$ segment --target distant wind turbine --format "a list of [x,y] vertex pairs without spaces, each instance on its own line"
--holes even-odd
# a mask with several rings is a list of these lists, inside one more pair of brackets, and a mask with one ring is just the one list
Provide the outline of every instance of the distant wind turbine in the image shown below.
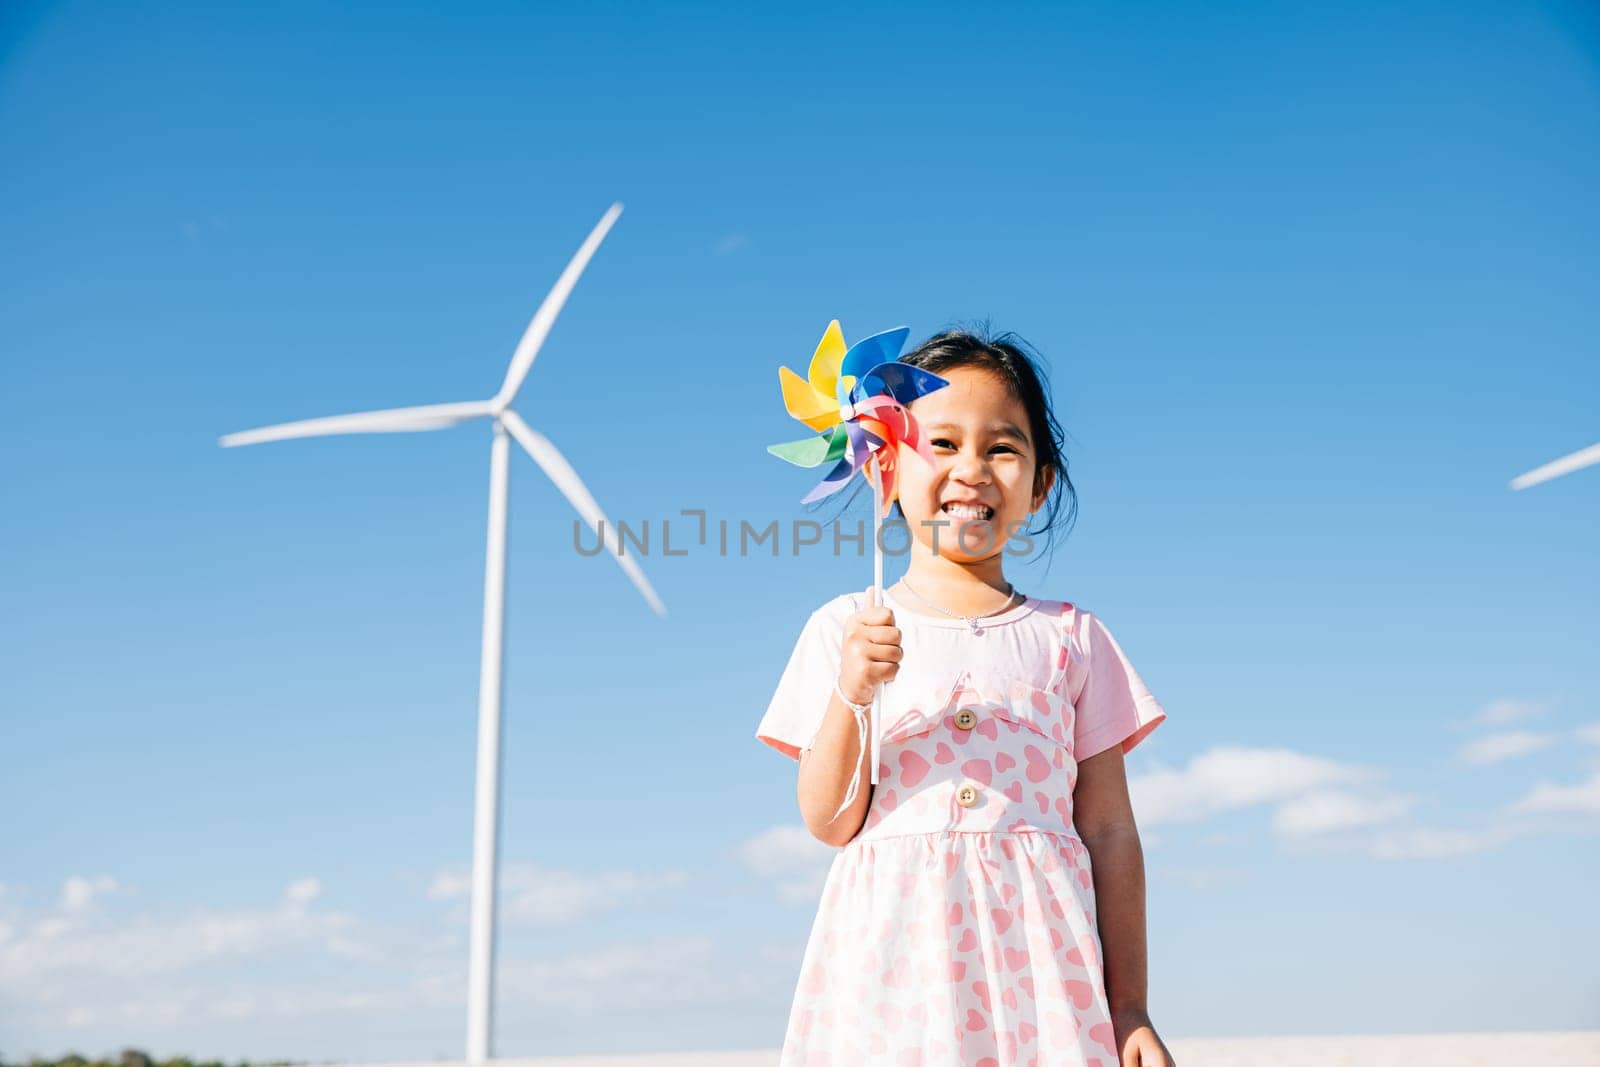
[[[550,329],[584,269],[622,211],[621,203],[612,205],[575,254],[531,320],[514,353],[502,386],[491,399],[354,413],[282,424],[222,436],[219,443],[228,447],[307,437],[357,433],[409,432],[442,429],[475,418],[491,419],[494,431],[490,457],[489,511],[480,682],[471,909],[466,1060],[478,1064],[491,1057],[499,798],[499,771],[508,479],[509,432],[569,500],[586,523],[603,532],[610,523],[571,465],[550,441],[532,428],[510,407]],[[624,555],[620,538],[609,548],[625,572],[659,616],[666,610],[633,558]]]
[[1510,487],[1515,490],[1520,490],[1596,464],[1600,462],[1600,442],[1527,472],[1511,480]]

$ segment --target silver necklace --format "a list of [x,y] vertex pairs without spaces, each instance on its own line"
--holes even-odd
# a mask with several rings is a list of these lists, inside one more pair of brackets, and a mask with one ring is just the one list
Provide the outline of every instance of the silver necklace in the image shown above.
[[917,593],[903,577],[901,582],[912,596],[926,606],[946,616],[966,622],[971,633],[978,634],[983,632],[980,620],[1008,611],[1018,595],[1013,584],[1006,603],[999,608],[987,613],[975,616],[966,616],[951,612],[929,601]]

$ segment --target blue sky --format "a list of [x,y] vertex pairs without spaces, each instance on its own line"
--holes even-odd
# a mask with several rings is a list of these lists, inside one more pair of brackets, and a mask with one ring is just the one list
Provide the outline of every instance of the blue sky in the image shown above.
[[[219,434],[300,417],[489,396],[533,308],[610,201],[628,205],[535,363],[518,410],[566,451],[612,518],[659,524],[693,507],[734,523],[797,519],[812,479],[763,451],[797,435],[777,396],[775,367],[802,364],[830,317],[853,337],[904,322],[918,339],[953,320],[988,317],[1046,354],[1083,516],[1054,558],[1010,575],[1026,593],[1077,601],[1105,618],[1171,717],[1128,761],[1148,859],[1153,1016],[1166,1036],[1600,1027],[1592,896],[1600,824],[1599,469],[1514,494],[1509,477],[1599,439],[1600,18],[1578,4],[1198,5],[810,6],[792,11],[594,6],[562,15],[524,6],[11,4],[0,17],[0,326],[4,340],[3,754],[0,810],[0,1052],[148,1049],[210,1056],[419,1058],[460,1052],[488,429],[218,448]],[[871,577],[870,558],[655,553],[642,562],[671,613],[656,619],[612,562],[573,554],[572,511],[524,455],[512,473],[499,1052],[513,1054],[777,1047],[829,850],[806,836],[794,806],[794,767],[752,735],[807,613]]]

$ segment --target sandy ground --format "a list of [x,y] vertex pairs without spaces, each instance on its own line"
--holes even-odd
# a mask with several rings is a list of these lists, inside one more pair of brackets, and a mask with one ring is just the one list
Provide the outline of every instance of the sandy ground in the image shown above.
[[[1229,1039],[1175,1039],[1169,1042],[1177,1067],[1546,1067],[1600,1067],[1600,1031],[1548,1032]],[[733,1052],[495,1060],[497,1067],[774,1067],[779,1056],[776,1050]],[[442,1067],[438,1060],[428,1064],[363,1065],[367,1067]]]

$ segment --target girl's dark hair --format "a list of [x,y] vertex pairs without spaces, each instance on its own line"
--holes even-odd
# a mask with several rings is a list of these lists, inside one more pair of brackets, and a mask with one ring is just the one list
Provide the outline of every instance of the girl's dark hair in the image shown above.
[[[1045,536],[1047,555],[1058,527],[1064,536],[1075,523],[1078,511],[1077,492],[1069,477],[1064,449],[1064,432],[1056,417],[1039,367],[1045,360],[1024,339],[1011,331],[993,334],[987,323],[950,327],[928,338],[898,360],[938,374],[955,367],[973,367],[993,373],[1025,408],[1036,456],[1034,492],[1038,492],[1049,469],[1057,475],[1043,507],[1043,525],[1025,531],[1030,537]],[[863,479],[845,503],[845,509],[862,493],[871,491]],[[891,514],[904,518],[897,500]]]

